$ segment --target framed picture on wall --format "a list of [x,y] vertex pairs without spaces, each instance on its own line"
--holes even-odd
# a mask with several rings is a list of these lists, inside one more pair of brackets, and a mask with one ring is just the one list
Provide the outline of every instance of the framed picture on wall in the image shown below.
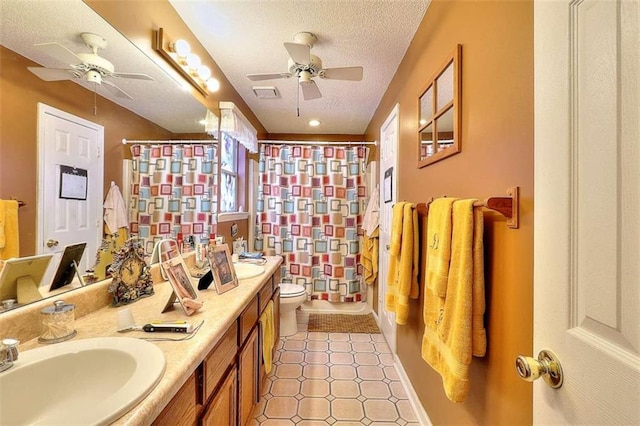
[[212,274],[215,288],[217,293],[221,294],[238,286],[238,281],[232,261],[230,252],[227,244],[219,244],[209,251],[208,255]]

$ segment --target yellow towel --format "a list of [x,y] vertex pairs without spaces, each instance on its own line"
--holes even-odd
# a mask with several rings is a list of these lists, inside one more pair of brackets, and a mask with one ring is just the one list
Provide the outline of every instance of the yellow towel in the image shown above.
[[0,200],[0,260],[4,260],[15,257],[19,257],[19,246],[18,201],[14,200]]
[[272,368],[272,359],[273,349],[275,342],[274,314],[273,305],[273,301],[271,300],[263,312],[259,320],[262,328],[263,344],[263,358],[265,371],[268,375]]
[[393,209],[392,226],[387,284],[387,292],[385,296],[385,310],[396,313],[396,323],[402,325],[407,324],[409,308],[409,297],[415,299],[419,296],[419,291],[417,278],[419,269],[419,255],[418,251],[419,239],[418,215],[412,203],[397,203]]
[[365,232],[363,236],[363,245],[361,255],[361,263],[364,270],[364,282],[369,285],[374,285],[377,280],[378,270],[379,242],[379,229],[377,226],[371,235],[369,235]]
[[486,349],[486,335],[483,323],[483,317],[485,306],[484,294],[483,243],[483,214],[478,208],[474,212],[473,204],[476,200],[459,200],[453,204],[453,220],[451,262],[447,283],[446,297],[439,297],[430,289],[425,289],[424,298],[424,312],[425,330],[422,343],[422,358],[441,375],[446,395],[452,402],[461,402],[465,400],[469,390],[469,367],[472,356],[484,356]]
[[435,294],[441,297],[445,297],[447,288],[447,283],[451,253],[451,222],[452,208],[455,198],[440,198],[433,201],[429,206],[427,232],[427,270],[425,286]]

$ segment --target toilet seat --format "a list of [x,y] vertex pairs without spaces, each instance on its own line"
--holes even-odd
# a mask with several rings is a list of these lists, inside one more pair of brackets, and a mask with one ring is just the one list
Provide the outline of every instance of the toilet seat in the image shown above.
[[298,297],[302,295],[306,295],[306,289],[302,286],[295,284],[284,283],[280,284],[280,298],[289,298]]

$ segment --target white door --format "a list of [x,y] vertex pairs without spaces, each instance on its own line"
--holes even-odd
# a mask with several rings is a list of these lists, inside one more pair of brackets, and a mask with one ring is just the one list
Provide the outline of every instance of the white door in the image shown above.
[[640,59],[639,4],[637,0],[536,1],[534,6],[535,104],[534,353],[547,348],[556,353],[564,371],[564,384],[556,391],[540,380],[534,383],[534,424],[640,424]]
[[387,280],[389,260],[389,248],[392,223],[392,207],[396,200],[397,186],[397,157],[399,124],[398,117],[399,105],[396,105],[381,127],[380,132],[380,213],[379,244],[378,299],[378,314],[381,330],[393,353],[396,353],[396,330],[395,313],[386,311],[384,302],[387,286]]
[[[57,265],[61,253],[66,245],[79,242],[87,243],[79,268],[82,273],[94,264],[98,245],[101,240],[103,218],[103,161],[102,157],[104,130],[101,126],[43,104],[38,104],[38,122],[39,134],[38,141],[39,175],[37,253],[42,254],[55,253],[53,265]],[[65,166],[75,167],[79,174],[61,180],[61,172]],[[55,268],[49,268],[49,274],[43,279],[43,286],[50,282]],[[81,200],[83,191],[86,183],[86,200]],[[86,180],[82,177],[86,171]]]

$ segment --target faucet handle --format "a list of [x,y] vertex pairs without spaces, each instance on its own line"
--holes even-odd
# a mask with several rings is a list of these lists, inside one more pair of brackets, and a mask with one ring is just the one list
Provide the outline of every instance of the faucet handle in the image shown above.
[[19,340],[11,338],[6,338],[1,341],[2,346],[0,348],[6,350],[7,356],[7,361],[12,362],[18,359],[19,353],[18,348]]

